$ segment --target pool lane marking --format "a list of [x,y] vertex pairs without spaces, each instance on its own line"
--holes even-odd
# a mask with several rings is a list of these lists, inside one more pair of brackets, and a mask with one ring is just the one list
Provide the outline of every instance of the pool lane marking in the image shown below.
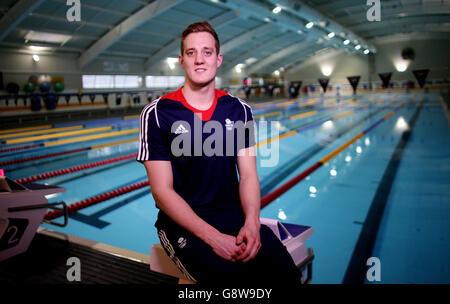
[[404,131],[395,149],[385,170],[382,178],[378,185],[377,189],[373,198],[362,228],[355,246],[343,280],[343,284],[363,284],[365,280],[367,268],[366,263],[367,259],[371,257],[373,252],[374,247],[385,208],[401,161],[407,144],[423,105],[423,100],[416,110],[413,116],[408,123],[409,129]]
[[139,132],[139,128],[134,128],[136,129],[125,130],[99,134],[81,137],[72,138],[63,140],[53,141],[44,143],[44,146],[47,147],[51,146],[67,144],[74,143],[82,141],[87,141],[92,140],[117,136],[120,136]]
[[92,133],[107,131],[110,131],[112,128],[112,126],[108,126],[106,127],[94,128],[75,131],[63,132],[62,133],[46,135],[36,136],[29,137],[16,139],[6,140],[5,144],[13,144],[27,142],[33,141],[44,140],[69,136],[85,134]]
[[[342,116],[341,114],[334,116],[329,117],[331,118],[326,118],[299,128],[295,130],[284,133],[278,136],[275,136],[265,140],[258,143],[257,142],[256,148],[266,145],[274,141],[282,139],[287,137],[292,136],[305,130],[319,125],[329,120],[334,121],[347,116],[355,114],[355,111],[349,111],[353,113]],[[316,111],[306,112],[310,114],[306,115],[307,116],[315,115],[318,113],[311,114],[311,112],[318,112]],[[359,110],[363,110],[367,108],[368,107],[364,107]],[[305,114],[307,113],[303,113],[301,114]]]
[[350,145],[363,135],[369,132],[382,122],[384,121],[406,104],[406,102],[400,105],[393,110],[389,114],[391,115],[386,115],[382,118],[370,126],[365,130],[361,132],[353,138],[349,140],[338,148],[327,155],[298,175],[276,189],[264,196],[261,200],[261,208],[263,208],[280,196],[286,192],[298,183],[338,154],[340,152]]
[[135,138],[134,138],[123,140],[117,141],[115,142],[102,144],[96,145],[91,146],[90,149],[94,149],[106,147],[116,145],[125,144],[123,143],[135,142],[139,140],[139,138],[137,137]]
[[[2,162],[0,162],[0,167],[15,164],[23,163],[35,160],[48,158],[69,154],[80,152],[111,146],[123,144],[131,142],[135,142],[139,140],[138,136],[134,138],[107,143],[103,144],[95,145],[87,147],[65,151],[58,152],[44,155],[34,156],[26,158],[13,160]],[[41,144],[43,145],[38,145],[38,147],[42,147],[45,145]],[[17,169],[22,169],[23,167],[19,168],[14,168]]]
[[0,131],[0,134],[4,134],[8,133],[19,132],[33,130],[45,129],[49,129],[53,127],[53,125],[41,125],[43,126],[39,126],[29,127],[19,128],[3,130]]
[[131,115],[123,116],[124,121],[125,120],[136,119],[140,118],[140,114],[136,114],[138,115]]
[[[306,149],[306,150],[295,156],[289,161],[286,164],[282,169],[278,170],[273,174],[261,181],[261,195],[264,196],[280,182],[304,163],[310,159],[316,154],[334,142],[338,138],[342,137],[350,131],[357,127],[366,120],[378,114],[382,111],[386,109],[386,106],[380,109],[379,109],[373,113],[370,113],[364,117],[343,129],[338,135],[336,135],[333,141],[325,140],[310,147]],[[304,127],[303,129],[314,127],[314,125],[319,125],[324,122],[320,120],[318,124],[317,122],[309,126]]]
[[62,132],[62,131],[77,130],[82,129],[85,127],[82,125],[78,125],[76,126],[64,127],[60,128],[56,128],[45,130],[40,130],[30,131],[18,133],[2,135],[0,135],[0,139],[3,138],[21,137],[31,135],[44,134]]
[[263,117],[270,117],[280,115],[283,113],[281,111],[277,111],[275,112],[271,112],[263,114],[254,115],[254,119],[257,119]]

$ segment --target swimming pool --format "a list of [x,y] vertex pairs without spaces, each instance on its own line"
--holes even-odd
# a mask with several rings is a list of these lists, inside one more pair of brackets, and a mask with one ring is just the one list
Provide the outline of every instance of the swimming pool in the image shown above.
[[[253,106],[257,124],[261,131],[261,120],[268,122],[268,131],[258,133],[258,174],[260,179],[262,196],[266,195],[309,168],[363,131],[367,132],[284,194],[261,210],[261,216],[314,227],[314,233],[306,245],[314,249],[313,283],[339,283],[351,281],[354,276],[369,267],[357,258],[369,252],[370,256],[378,257],[381,263],[381,283],[450,283],[450,241],[447,236],[450,226],[450,186],[450,155],[449,128],[438,95],[417,93],[402,94],[378,93],[350,98],[304,98],[285,103],[281,101]],[[137,138],[138,118],[117,118],[52,125],[53,129],[74,126],[83,126],[78,130],[92,130],[89,135],[112,134],[101,139],[74,140],[86,134],[63,135],[48,139],[33,139],[23,131],[4,134],[16,134],[1,141],[0,166],[10,178],[17,179],[51,171],[136,153],[138,145]],[[149,254],[151,245],[159,241],[154,224],[157,212],[149,187],[144,187],[73,213],[64,229],[42,223],[43,227],[142,253]],[[148,179],[144,167],[132,158],[126,160],[38,181],[65,187],[67,191],[49,199],[50,202],[64,201],[69,205],[87,198]],[[263,149],[272,149],[278,144],[265,142],[280,133],[278,153],[264,156]],[[263,160],[272,157],[277,159],[274,166],[263,166]],[[17,138],[29,138],[27,142],[15,143],[6,142]],[[47,158],[33,159],[40,156],[62,152],[66,153]],[[8,152],[6,149],[25,146],[30,148]],[[108,126],[113,128],[100,131],[93,129]],[[51,134],[66,134],[71,131],[62,130]],[[57,142],[71,138],[72,143]]]

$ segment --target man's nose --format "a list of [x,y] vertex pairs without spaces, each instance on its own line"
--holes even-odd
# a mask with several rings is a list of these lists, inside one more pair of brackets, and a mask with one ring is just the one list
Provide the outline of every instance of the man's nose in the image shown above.
[[195,57],[195,64],[201,64],[205,61],[204,60],[202,52],[198,52]]

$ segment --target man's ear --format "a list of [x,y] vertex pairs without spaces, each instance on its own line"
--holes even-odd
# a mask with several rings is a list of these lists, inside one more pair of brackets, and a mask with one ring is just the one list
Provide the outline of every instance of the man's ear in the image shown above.
[[217,67],[219,68],[221,65],[223,60],[223,56],[220,52],[217,57]]
[[182,55],[180,54],[178,57],[180,66],[183,68],[184,68],[184,63]]

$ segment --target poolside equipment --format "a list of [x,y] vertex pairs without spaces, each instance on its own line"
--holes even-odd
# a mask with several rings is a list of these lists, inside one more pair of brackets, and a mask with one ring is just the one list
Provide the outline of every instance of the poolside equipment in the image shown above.
[[[312,262],[314,258],[314,254],[312,248],[307,248],[305,242],[313,233],[313,227],[284,223],[279,222],[281,221],[265,218],[260,218],[261,224],[268,226],[286,247],[289,253],[302,274],[301,283],[304,284],[308,284],[312,279]],[[150,261],[150,269],[153,271],[162,273],[176,277],[180,279],[179,283],[195,283],[186,279],[183,274],[176,265],[166,253],[160,243],[158,243],[151,246]]]
[[41,93],[42,92],[49,92],[51,88],[50,84],[47,82],[43,82],[40,86]]
[[30,82],[29,82],[25,84],[24,87],[24,91],[27,93],[32,93],[35,89],[36,88],[34,84]]
[[48,221],[44,222],[59,226],[65,226],[67,223],[67,209],[64,202],[60,202],[49,204],[46,195],[54,194],[65,191],[65,188],[54,186],[50,186],[33,183],[23,185],[5,176],[0,176],[0,261],[1,261],[27,251],[30,244],[40,224],[43,220],[45,212],[48,208],[63,212],[64,220],[64,224]]
[[64,85],[60,82],[56,82],[54,86],[54,91],[57,92],[62,92],[64,89]]

